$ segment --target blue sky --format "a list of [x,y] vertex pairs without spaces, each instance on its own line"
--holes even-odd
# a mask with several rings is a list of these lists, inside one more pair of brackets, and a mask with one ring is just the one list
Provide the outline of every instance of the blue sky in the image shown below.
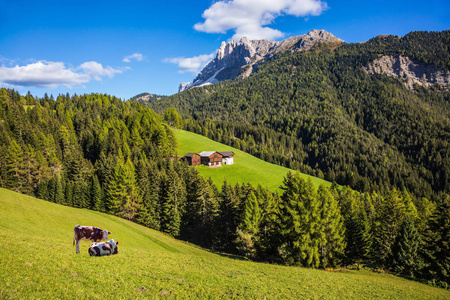
[[246,36],[250,38],[264,38],[276,40],[306,33],[313,29],[324,29],[347,42],[362,42],[380,34],[404,35],[413,30],[441,31],[450,29],[450,0],[415,1],[393,0],[364,1],[276,0],[183,1],[89,0],[0,0],[0,86],[13,88],[24,94],[29,91],[35,96],[64,94],[105,93],[126,99],[143,92],[170,95],[177,92],[179,83],[192,81],[199,69],[212,59],[221,42]]

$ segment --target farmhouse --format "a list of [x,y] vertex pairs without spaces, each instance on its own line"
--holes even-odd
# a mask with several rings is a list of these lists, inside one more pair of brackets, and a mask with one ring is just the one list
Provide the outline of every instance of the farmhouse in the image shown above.
[[231,151],[226,151],[222,152],[217,152],[222,155],[222,163],[228,165],[232,165],[234,163],[233,159],[234,153]]
[[198,154],[196,153],[188,153],[180,159],[187,161],[190,166],[197,166],[201,164],[211,167],[220,167],[221,164],[232,165],[234,162],[234,153],[231,151],[220,151],[222,152],[214,151],[204,151]]
[[222,155],[219,153],[215,151],[204,151],[200,153],[199,154],[201,158],[201,163],[210,167],[220,167],[221,165],[222,159]]
[[201,164],[201,158],[199,154],[195,153],[188,153],[182,157],[182,159],[187,161],[190,166],[197,166]]

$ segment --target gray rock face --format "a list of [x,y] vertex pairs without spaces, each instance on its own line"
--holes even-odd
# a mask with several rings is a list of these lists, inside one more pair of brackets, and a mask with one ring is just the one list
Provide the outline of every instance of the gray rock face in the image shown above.
[[364,70],[370,74],[384,74],[395,77],[400,78],[408,88],[412,90],[415,83],[416,84],[423,85],[427,87],[436,84],[443,86],[450,85],[450,73],[443,70],[435,66],[416,62],[407,57],[397,55],[395,56],[384,56],[369,64]]
[[[244,77],[248,77],[252,72],[252,67],[257,63],[259,63],[271,57],[277,53],[287,51],[299,51],[308,50],[318,43],[341,43],[342,40],[323,30],[313,30],[304,35],[292,37],[282,41],[276,42],[272,42],[268,40],[249,40],[244,36],[239,42],[231,41],[227,43],[223,42],[220,47],[215,58],[199,73],[192,83],[184,83],[180,84],[179,91],[180,92],[193,87],[211,84],[221,81],[235,78],[239,76]],[[251,68],[244,68],[249,65]]]

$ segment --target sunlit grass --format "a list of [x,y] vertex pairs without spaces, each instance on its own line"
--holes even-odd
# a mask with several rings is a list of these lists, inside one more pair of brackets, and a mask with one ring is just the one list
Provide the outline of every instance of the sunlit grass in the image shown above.
[[[228,299],[325,298],[366,299],[370,298],[387,299],[450,299],[450,292],[392,276],[360,271],[325,271],[272,265],[235,259],[205,251],[197,247],[171,238],[161,233],[115,217],[92,211],[62,206],[22,195],[0,188],[0,299],[17,298],[62,299],[89,298],[116,299],[155,298],[164,297],[186,299]],[[73,228],[76,224],[97,226],[112,231],[111,237],[119,242],[119,254],[107,257],[90,257],[87,250],[90,243],[82,241],[80,247],[81,253],[77,255],[72,245]]]
[[[296,172],[293,170],[266,162],[240,150],[234,148],[214,141],[203,136],[190,132],[181,130],[175,132],[179,144],[178,153],[180,157],[190,152],[197,153],[204,151],[234,151],[234,165],[224,165],[220,168],[210,168],[206,166],[200,166],[196,167],[200,173],[207,178],[210,176],[214,183],[220,187],[225,179],[232,184],[249,182],[256,187],[259,183],[274,192],[276,191],[280,192],[279,187],[282,185],[283,179],[289,171]],[[331,186],[330,182],[308,175],[303,176],[311,177],[315,185],[318,186],[323,183],[327,186]]]

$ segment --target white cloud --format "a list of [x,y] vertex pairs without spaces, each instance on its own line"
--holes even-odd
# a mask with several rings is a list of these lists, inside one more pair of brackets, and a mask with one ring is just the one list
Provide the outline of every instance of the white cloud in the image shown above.
[[92,61],[83,63],[78,68],[67,68],[63,62],[39,61],[38,62],[32,63],[22,66],[17,65],[13,67],[5,67],[3,64],[0,68],[0,83],[17,86],[55,87],[62,85],[69,87],[86,83],[94,79],[100,81],[103,76],[112,77],[117,73],[122,73],[123,71],[108,66],[105,68],[99,63]]
[[122,61],[128,63],[132,61],[133,60],[139,61],[139,62],[144,60],[145,56],[143,54],[139,53],[134,53],[134,54],[127,56],[124,57]]
[[199,73],[201,69],[207,65],[214,57],[216,53],[211,53],[213,54],[209,54],[201,55],[189,58],[182,57],[170,58],[165,59],[164,62],[168,62],[170,63],[177,64],[179,69],[179,73],[191,72],[195,74]]
[[204,11],[202,17],[206,20],[202,23],[198,23],[193,26],[195,30],[208,33],[225,33],[231,29],[235,31],[233,39],[238,40],[244,36],[250,39],[279,39],[285,35],[280,31],[266,26],[271,24],[279,15],[292,15],[298,17],[317,16],[327,9],[327,3],[319,0],[226,0],[222,0],[214,3],[211,7]]

